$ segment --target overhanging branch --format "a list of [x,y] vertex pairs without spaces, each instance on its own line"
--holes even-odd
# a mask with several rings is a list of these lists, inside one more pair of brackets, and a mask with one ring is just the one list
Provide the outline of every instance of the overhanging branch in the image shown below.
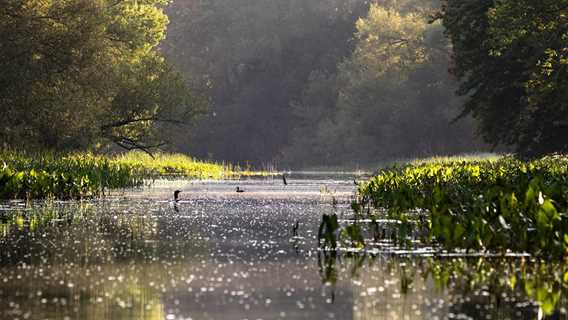
[[148,145],[134,139],[122,136],[116,135],[108,135],[107,138],[108,138],[120,147],[129,151],[136,150],[140,150],[148,154],[152,158],[154,159],[154,154],[149,150],[161,147],[167,144],[167,142],[162,142],[152,145]]
[[167,119],[156,117],[144,117],[146,118],[126,119],[107,124],[101,126],[102,131],[106,131],[113,128],[118,128],[127,125],[140,122],[149,121],[161,122],[179,124],[187,124],[187,122],[179,120],[171,119]]

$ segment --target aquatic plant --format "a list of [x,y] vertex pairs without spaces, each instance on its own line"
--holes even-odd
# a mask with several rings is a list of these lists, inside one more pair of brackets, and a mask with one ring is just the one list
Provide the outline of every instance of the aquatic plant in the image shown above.
[[[553,315],[566,307],[567,300],[561,298],[568,296],[568,261],[545,262],[538,259],[517,258],[513,259],[478,257],[436,258],[432,257],[410,256],[390,257],[386,259],[381,255],[348,252],[344,253],[324,251],[318,254],[318,264],[321,281],[326,284],[334,285],[343,275],[342,271],[349,271],[349,278],[357,278],[363,268],[379,268],[383,270],[382,274],[390,274],[399,281],[390,281],[399,286],[400,292],[404,295],[420,289],[421,285],[416,285],[417,282],[422,283],[431,281],[435,290],[442,292],[454,303],[461,305],[459,310],[466,313],[471,312],[473,317],[480,310],[474,306],[481,298],[485,301],[501,301],[494,304],[498,308],[506,308],[507,303],[515,304],[517,309],[525,301],[534,301],[538,306],[538,313],[547,316]],[[497,312],[499,318],[503,317],[503,310],[485,310],[489,314]],[[458,291],[458,295],[451,294]]]
[[[397,219],[403,217],[416,220],[426,217],[429,234],[428,238],[448,249],[462,248],[480,250],[530,252],[537,255],[553,257],[568,255],[568,156],[548,156],[528,163],[512,157],[504,157],[498,160],[448,161],[416,163],[383,169],[366,183],[359,185],[359,200],[355,206],[361,213],[363,208],[384,208],[388,217]],[[421,209],[425,214],[407,214]]]
[[217,164],[198,160],[185,155],[179,154],[157,153],[152,159],[148,154],[141,152],[129,152],[112,158],[113,162],[129,166],[137,166],[141,167],[146,177],[181,177],[201,179],[211,178],[212,179],[219,179],[227,175],[233,170],[227,166]]
[[240,166],[227,163],[217,163],[202,161],[183,154],[161,153],[154,154],[153,157],[143,152],[136,152],[136,151],[117,155],[111,158],[113,162],[128,165],[138,166],[142,168],[144,172],[144,176],[148,178],[179,178],[177,177],[196,179],[212,179],[231,178],[245,176],[266,176],[277,175],[278,173],[274,171],[257,171],[253,170],[249,167],[244,168]]
[[1,152],[0,157],[0,198],[4,199],[15,198],[27,199],[44,198],[51,198],[67,199],[97,196],[104,194],[106,189],[133,187],[142,185],[144,176],[140,166],[120,164],[105,157],[88,154],[80,154],[61,156],[48,153],[29,155],[24,153],[8,152]]
[[340,228],[338,221],[337,214],[324,214],[322,217],[322,221],[319,228],[318,233],[318,242],[321,247],[330,249],[335,250],[337,247],[338,231]]
[[28,154],[24,152],[6,151],[0,151],[0,199],[11,199],[15,198],[26,199],[51,198],[70,199],[101,196],[109,189],[137,187],[143,185],[146,179],[177,177],[196,179],[219,179],[225,177],[233,177],[242,175],[267,174],[248,171],[242,171],[236,166],[224,165],[199,161],[185,155],[169,154],[156,154],[154,158],[142,153],[136,152],[114,156],[103,156],[86,153],[62,155],[48,153]]

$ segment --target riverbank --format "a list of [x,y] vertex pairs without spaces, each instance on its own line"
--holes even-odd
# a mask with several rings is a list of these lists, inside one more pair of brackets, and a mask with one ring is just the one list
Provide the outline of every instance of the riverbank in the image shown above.
[[200,161],[184,155],[162,153],[156,154],[153,158],[146,154],[138,152],[133,152],[112,156],[104,156],[87,153],[68,154],[64,155],[49,153],[28,154],[23,152],[0,151],[0,199],[36,199],[47,198],[70,199],[101,196],[110,189],[139,187],[143,185],[145,180],[161,178],[209,179],[232,178],[242,176],[269,175],[270,173],[244,170],[237,166]]
[[[555,257],[568,255],[568,169],[568,156],[549,156],[526,163],[512,157],[464,160],[447,158],[438,160],[416,161],[380,170],[378,174],[358,187],[359,202],[353,205],[358,214],[367,214],[375,219],[382,215],[388,218],[414,222],[427,230],[424,241],[434,241],[446,249],[452,250],[457,248],[499,252],[513,251],[518,252],[530,252],[540,256]],[[374,209],[387,209],[383,213]]]

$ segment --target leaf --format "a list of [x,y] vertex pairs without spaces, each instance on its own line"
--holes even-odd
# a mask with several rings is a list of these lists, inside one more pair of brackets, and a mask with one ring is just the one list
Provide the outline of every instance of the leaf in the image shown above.
[[542,203],[541,208],[546,214],[548,219],[552,222],[553,221],[557,221],[561,220],[561,218],[552,202],[553,201],[551,201],[547,199]]
[[509,277],[509,287],[512,289],[510,290],[514,290],[516,286],[517,280],[516,276],[514,275],[513,275]]
[[499,222],[503,228],[508,230],[512,228],[511,227],[506,221],[502,215],[501,214],[498,218]]
[[456,224],[453,232],[454,234],[453,239],[454,245],[460,246],[461,244],[462,237],[465,232],[464,228],[460,225],[462,224]]
[[532,184],[530,184],[527,189],[526,193],[525,194],[525,206],[528,207],[533,202],[536,197],[536,193],[534,189],[533,188]]

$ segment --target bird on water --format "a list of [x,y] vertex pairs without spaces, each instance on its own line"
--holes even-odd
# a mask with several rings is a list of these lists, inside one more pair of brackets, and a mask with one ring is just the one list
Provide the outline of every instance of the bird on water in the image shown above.
[[292,229],[292,233],[294,237],[298,236],[299,220],[296,220],[296,222],[293,228]]
[[175,190],[174,193],[174,201],[177,202],[178,202],[179,193],[181,193],[181,191],[179,190]]
[[284,174],[282,174],[282,178],[284,185],[287,185],[286,175]]
[[245,192],[244,191],[244,189],[241,189],[238,185],[236,188],[236,192],[239,193]]

